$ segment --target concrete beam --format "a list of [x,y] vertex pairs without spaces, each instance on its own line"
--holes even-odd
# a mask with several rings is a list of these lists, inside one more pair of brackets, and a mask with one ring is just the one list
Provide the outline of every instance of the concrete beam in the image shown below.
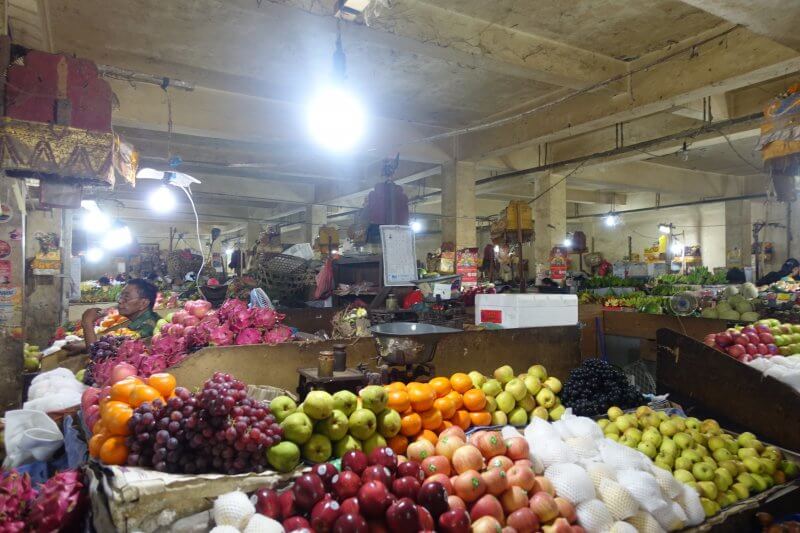
[[698,45],[670,59],[646,68],[654,59],[646,58],[631,64],[630,93],[609,99],[606,94],[586,93],[546,108],[525,118],[505,126],[465,134],[459,140],[461,154],[468,158],[479,160],[538,143],[549,142],[588,132],[611,125],[662,112],[709,95],[722,93],[800,71],[800,58],[794,50],[778,45],[743,28],[735,28],[723,36]]
[[[627,195],[618,193],[598,192],[575,189],[568,188],[566,192],[566,201],[570,203],[591,204],[626,205],[627,201]],[[500,200],[507,201],[524,199],[531,200],[537,197],[532,193],[492,192],[484,192],[478,191],[476,196],[481,199]],[[533,190],[532,184],[530,189]]]
[[756,2],[749,0],[680,0],[696,8],[707,12],[729,22],[741,25],[756,33],[760,34],[795,50],[800,51],[800,35],[797,30],[798,18],[798,3],[794,0],[760,0]]

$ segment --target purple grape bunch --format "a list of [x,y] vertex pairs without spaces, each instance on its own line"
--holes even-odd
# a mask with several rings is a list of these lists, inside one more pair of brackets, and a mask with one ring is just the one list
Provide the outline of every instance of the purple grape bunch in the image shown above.
[[89,345],[89,357],[90,361],[86,368],[83,382],[87,385],[94,385],[93,370],[95,363],[117,356],[118,351],[120,347],[130,337],[119,335],[103,335],[94,342]]

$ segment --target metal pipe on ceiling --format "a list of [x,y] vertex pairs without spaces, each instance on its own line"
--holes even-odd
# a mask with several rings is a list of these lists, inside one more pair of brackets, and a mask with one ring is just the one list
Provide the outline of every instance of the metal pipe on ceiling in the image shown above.
[[[716,203],[724,203],[732,201],[761,199],[769,197],[765,192],[761,194],[756,194],[744,195],[733,197],[726,197],[684,202],[680,203],[639,208],[630,209],[621,211],[615,211],[614,214],[621,216],[627,214],[653,211],[672,208],[711,204]],[[588,218],[600,218],[609,216],[607,211],[602,213],[597,213],[573,216],[567,217],[567,220],[574,220]]]

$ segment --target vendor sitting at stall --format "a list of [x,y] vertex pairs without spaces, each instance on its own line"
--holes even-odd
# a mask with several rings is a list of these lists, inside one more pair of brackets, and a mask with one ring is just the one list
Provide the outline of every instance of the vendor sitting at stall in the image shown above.
[[787,278],[792,278],[792,280],[800,275],[800,262],[794,258],[789,258],[782,266],[780,270],[771,272],[759,279],[755,285],[760,286],[771,285]]
[[[121,292],[118,299],[118,308],[119,314],[128,319],[117,326],[127,328],[139,334],[140,338],[147,338],[152,337],[159,317],[153,310],[157,295],[157,287],[144,279],[130,279]],[[84,343],[73,343],[66,345],[64,349],[73,354],[85,352],[88,345],[98,340],[94,329],[94,325],[103,310],[96,308],[90,308],[83,313],[81,321],[84,334]]]

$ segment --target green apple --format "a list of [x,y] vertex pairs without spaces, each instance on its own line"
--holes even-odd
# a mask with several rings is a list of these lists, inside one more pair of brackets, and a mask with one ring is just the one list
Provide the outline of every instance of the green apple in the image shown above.
[[623,415],[624,413],[622,409],[618,407],[614,406],[611,406],[607,411],[607,415],[609,419],[613,422],[619,417]]
[[750,443],[751,441],[756,440],[756,436],[750,432],[743,432],[736,439],[738,444],[742,447],[754,447]]
[[393,409],[386,409],[377,415],[377,432],[383,437],[390,438],[398,434],[401,428],[401,416]]
[[562,384],[560,380],[556,378],[551,376],[544,381],[543,386],[551,390],[553,393],[558,394],[562,389]]
[[625,435],[624,435],[622,436],[621,436],[618,442],[626,446],[634,449],[637,447],[638,443],[635,439]]
[[653,411],[649,406],[643,405],[644,406],[639,406],[635,411],[635,416],[636,414],[637,418],[641,418],[645,416],[653,413]]
[[725,440],[720,436],[711,436],[707,441],[707,445],[709,449],[713,452],[719,449],[725,448]]
[[699,429],[702,433],[707,434],[713,434],[717,435],[721,434],[721,429],[717,421],[710,419],[705,419],[700,425]]
[[528,413],[524,409],[520,408],[514,408],[508,415],[508,424],[516,426],[523,426],[527,424],[528,420]]
[[680,432],[675,434],[672,438],[673,442],[681,449],[689,449],[694,443],[692,437],[688,434],[684,432]]
[[692,463],[696,463],[701,462],[702,458],[695,450],[687,449],[682,451],[680,457],[684,457],[692,461]]
[[717,486],[720,491],[727,491],[729,487],[733,484],[733,478],[728,470],[724,468],[717,468],[714,472],[714,482]]
[[506,413],[502,411],[494,411],[492,414],[492,425],[500,426],[504,426],[508,424],[508,419]]
[[759,493],[765,491],[769,486],[764,476],[757,474],[751,474],[753,481],[753,487],[752,492]]
[[282,395],[273,399],[269,404],[270,410],[278,423],[281,423],[284,419],[297,410],[297,405],[295,401],[288,396]]
[[673,415],[669,418],[674,423],[676,427],[678,432],[682,432],[686,430],[688,428],[687,427],[683,418],[678,415]]
[[669,472],[672,472],[672,466],[670,463],[663,461],[661,457],[657,456],[656,456],[653,462],[655,466],[660,468]]
[[745,484],[737,482],[732,485],[731,488],[738,500],[742,500],[749,497],[749,489]]
[[673,475],[675,479],[682,483],[694,482],[696,480],[693,475],[689,470],[683,469],[677,469],[673,471]]
[[714,516],[720,512],[720,506],[716,502],[709,498],[701,497],[700,500],[702,506],[706,517],[709,518]]
[[293,471],[299,463],[301,454],[300,448],[294,443],[284,439],[283,441],[269,448],[266,453],[268,462],[276,471],[284,473]]
[[727,438],[729,439],[725,439],[725,447],[732,455],[736,456],[740,447],[736,441],[732,438]]
[[701,496],[714,500],[718,497],[719,491],[716,485],[711,481],[698,481],[697,486]]
[[536,396],[536,400],[537,404],[544,407],[548,409],[555,406],[556,402],[556,397],[554,393],[550,390],[546,388],[542,388]]
[[739,472],[738,468],[736,465],[735,461],[731,460],[727,460],[719,462],[719,467],[724,468],[730,473],[732,477],[738,476]]
[[[308,393],[303,403],[303,412],[312,419],[317,420],[321,420],[327,418],[331,415],[333,408],[333,399],[331,395],[325,391],[315,390]],[[382,391],[384,389],[380,387]]]
[[360,441],[351,435],[346,435],[345,437],[339,440],[334,443],[334,452],[336,457],[341,457],[349,451],[362,450],[362,445]]
[[280,425],[283,430],[283,438],[297,444],[303,444],[308,441],[312,434],[313,430],[313,425],[311,420],[304,412],[296,412],[287,416]]
[[678,428],[674,421],[670,420],[661,422],[659,426],[659,430],[663,436],[667,436],[671,437],[678,433]]
[[652,444],[648,442],[640,442],[637,446],[638,450],[646,455],[650,458],[653,459],[656,457],[657,453],[656,447]]
[[667,453],[660,451],[655,458],[665,464],[667,464],[670,466],[670,470],[674,466],[676,458],[673,454]]
[[645,415],[639,419],[639,425],[644,428],[645,427],[653,427],[658,429],[661,421],[657,414],[653,413]]
[[523,382],[528,390],[530,394],[535,396],[542,388],[542,382],[536,377],[531,375],[527,375],[523,378]]
[[324,435],[318,434],[313,434],[309,439],[302,447],[302,454],[304,458],[312,462],[319,463],[327,461],[331,457],[332,451],[332,445],[330,439]]
[[743,485],[751,491],[755,488],[756,485],[753,476],[749,473],[740,473],[736,478],[736,482]]
[[693,465],[692,469],[692,473],[695,478],[699,481],[711,481],[714,477],[714,468],[707,463],[703,462],[698,462]]
[[607,436],[611,434],[619,436],[621,432],[615,422],[610,422],[612,423],[607,424],[605,428],[603,428],[603,433]]
[[678,455],[679,448],[672,438],[671,440],[668,436],[662,439],[661,444],[659,449],[663,452],[668,453],[674,456]]
[[334,441],[342,439],[347,434],[349,426],[348,417],[341,411],[334,409],[330,417],[320,421],[316,425],[316,431]]
[[362,401],[362,409],[368,409],[377,415],[387,408],[388,400],[388,394],[384,387],[379,385],[370,385],[360,390],[359,395]]
[[751,443],[751,447],[752,447],[760,454],[764,452],[765,450],[765,445],[760,441],[756,439],[754,439]]
[[534,398],[530,394],[526,394],[521,400],[517,401],[517,406],[522,408],[529,412],[533,410],[536,406]]
[[541,406],[537,406],[531,413],[531,418],[536,417],[547,421],[549,417],[549,413],[546,407]]
[[619,429],[622,434],[628,429],[635,426],[630,422],[630,419],[624,415],[617,418],[614,423]]
[[484,408],[484,410],[491,413],[497,410],[498,410],[497,402],[495,397],[487,396],[486,397],[486,404]]
[[604,418],[599,420],[598,419],[597,424],[600,426],[601,430],[605,429],[605,427],[611,422],[606,418]]
[[344,390],[343,391],[339,391],[333,394],[334,405],[333,408],[342,412],[349,417],[356,409],[358,407],[357,397],[354,393]]
[[551,421],[555,421],[560,419],[566,411],[566,407],[560,404],[550,409],[549,413],[549,417]]
[[493,379],[489,379],[482,385],[481,389],[486,396],[492,396],[496,397],[498,395],[502,392],[502,385],[499,380]]
[[725,492],[719,492],[716,502],[721,506],[719,507],[724,508],[729,506],[736,502],[736,498],[733,493]]
[[473,384],[474,388],[480,389],[487,379],[483,374],[477,371],[472,371],[468,373],[468,374]]
[[354,411],[349,418],[349,422],[350,434],[356,438],[361,440],[365,440],[374,434],[377,428],[377,419],[374,413],[370,410],[361,408]]
[[734,455],[730,451],[725,448],[719,448],[713,452],[713,458],[719,462],[730,460],[734,459]]
[[642,434],[641,440],[650,444],[657,448],[660,447],[663,439],[662,436],[657,429],[652,427],[648,427]]
[[744,459],[749,458],[753,458],[758,457],[758,452],[754,448],[748,447],[743,447],[738,450],[737,454],[740,460],[744,461]]
[[499,381],[503,386],[514,378],[514,372],[512,367],[508,365],[504,365],[496,369],[493,374],[494,378]]
[[540,365],[534,365],[528,368],[527,373],[532,376],[536,377],[542,382],[547,381],[548,376],[547,372],[544,366]]
[[716,469],[718,466],[715,460],[709,455],[702,457],[702,462],[709,464],[714,468]]
[[504,391],[498,394],[495,398],[497,406],[500,410],[506,414],[511,412],[515,407],[516,402],[513,396],[510,392]]
[[694,463],[690,458],[684,457],[677,457],[674,461],[674,467],[677,469],[681,469],[691,471],[692,467]]
[[701,457],[701,458],[710,456],[708,449],[701,445],[696,445],[691,448]]
[[752,474],[761,474],[765,472],[765,467],[759,459],[755,457],[746,457],[743,462],[748,471]]
[[774,474],[778,466],[776,462],[770,459],[764,458],[762,456],[759,460],[763,466],[764,473],[771,476],[773,474]]
[[669,415],[667,415],[667,413],[663,411],[658,411],[654,413],[659,417],[660,422],[663,421],[669,420]]
[[524,384],[521,380],[517,378],[513,378],[505,384],[504,390],[512,395],[516,401],[522,400],[528,393],[528,391]]
[[766,458],[771,458],[779,463],[782,461],[783,457],[781,450],[773,446],[768,446],[761,455]]
[[634,441],[637,445],[642,439],[642,432],[638,429],[634,427],[630,427],[624,432],[624,436],[628,437],[629,439]]
[[363,441],[362,446],[364,453],[369,454],[375,449],[378,448],[386,447],[387,443],[383,436],[376,432],[371,436],[367,439]]

